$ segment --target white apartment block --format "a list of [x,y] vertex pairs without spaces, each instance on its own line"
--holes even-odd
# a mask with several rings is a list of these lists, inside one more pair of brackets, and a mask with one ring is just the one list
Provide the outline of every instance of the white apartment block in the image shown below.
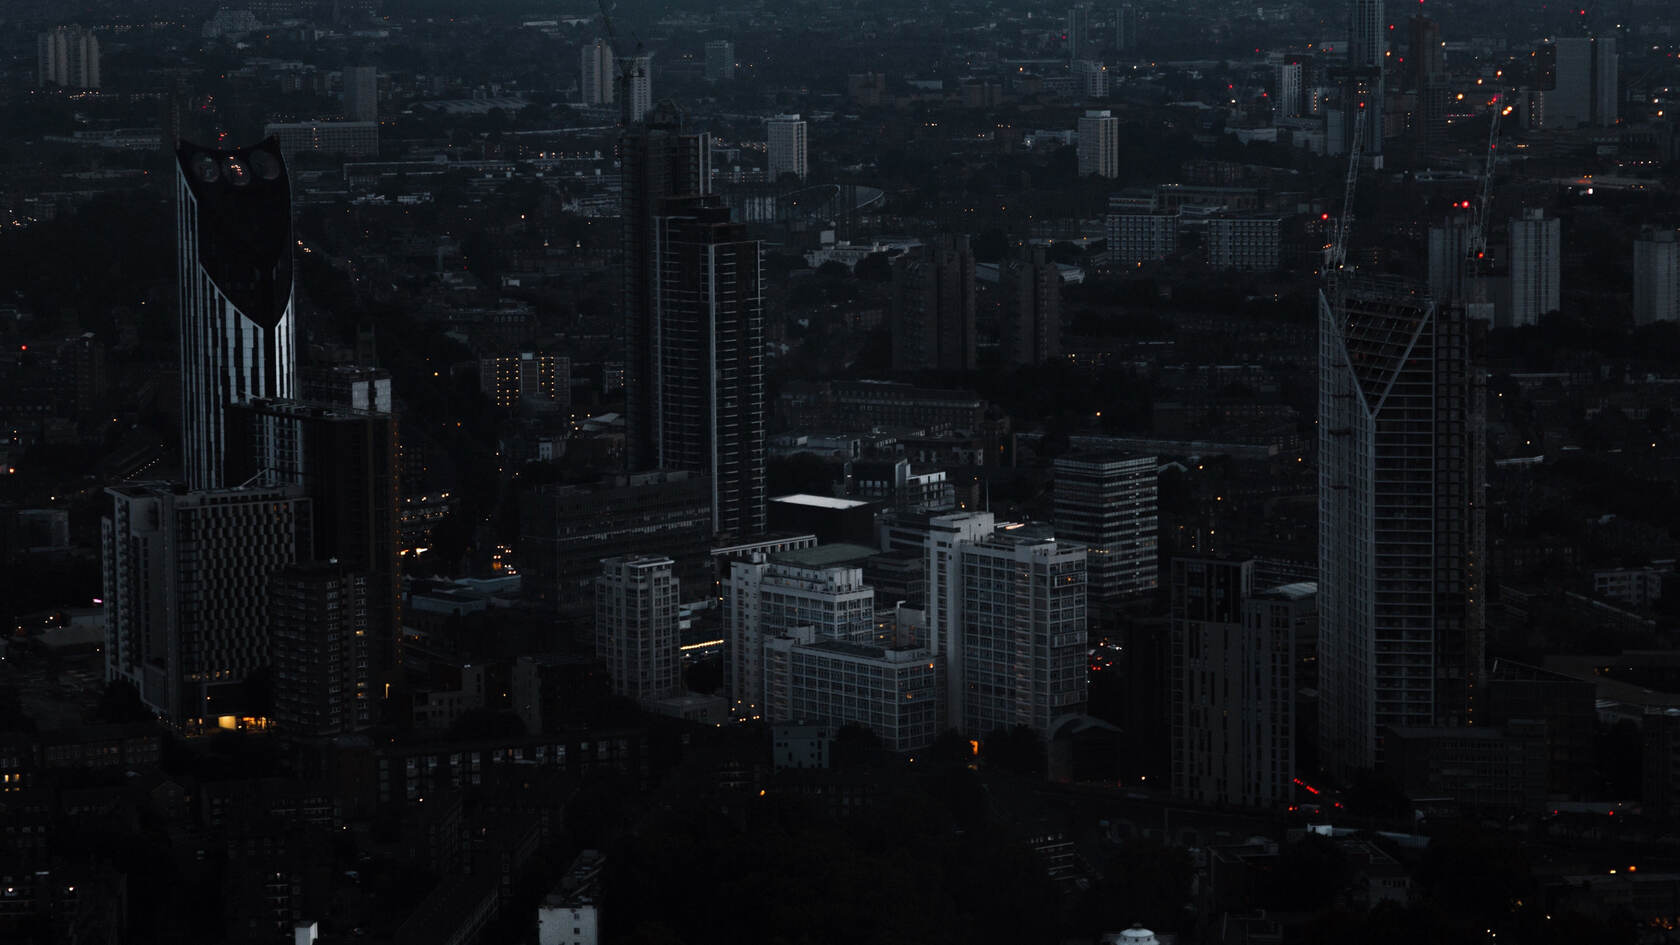
[[1078,142],[1077,146],[1078,172],[1081,177],[1094,175],[1109,178],[1118,177],[1118,119],[1114,118],[1109,110],[1089,110],[1077,121]]
[[1089,453],[1058,457],[1054,464],[1054,519],[1057,538],[1083,545],[1087,550],[1088,597],[1107,599],[1152,592],[1158,585],[1158,477],[1156,456],[1115,453]]
[[605,558],[596,581],[595,643],[597,656],[605,665],[615,693],[645,704],[674,695],[679,691],[680,675],[679,629],[680,589],[672,559],[660,555]]
[[892,649],[820,638],[812,627],[797,627],[785,635],[764,640],[763,661],[766,684],[766,713],[772,722],[820,721],[837,728],[852,723],[868,727],[890,752],[912,752],[929,746],[943,727],[940,660],[927,649]]
[[1645,230],[1634,244],[1634,273],[1633,304],[1635,325],[1643,325],[1663,321],[1680,321],[1680,243],[1673,228],[1661,229]]
[[1561,221],[1557,218],[1547,219],[1541,209],[1525,209],[1522,217],[1510,219],[1509,242],[1510,267],[1509,271],[1510,307],[1506,324],[1513,328],[1538,324],[1541,316],[1558,310],[1561,252]]
[[806,178],[808,171],[807,124],[798,114],[783,114],[767,120],[767,179],[772,182],[779,180],[784,174],[792,174],[802,180]]
[[863,583],[862,568],[822,564],[829,551],[819,546],[770,558],[760,554],[733,563],[726,595],[726,638],[728,642],[730,691],[738,716],[761,716],[765,710],[765,674],[762,662],[765,642],[804,626],[814,629],[815,639],[860,644],[875,642],[874,590]]

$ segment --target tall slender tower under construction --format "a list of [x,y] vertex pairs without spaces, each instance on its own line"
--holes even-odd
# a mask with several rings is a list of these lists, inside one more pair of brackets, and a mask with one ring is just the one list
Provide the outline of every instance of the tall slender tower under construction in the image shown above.
[[674,197],[705,195],[710,189],[710,139],[707,133],[689,134],[683,131],[681,117],[674,107],[664,102],[642,121],[630,127],[622,138],[621,205],[622,248],[621,299],[626,335],[626,460],[631,472],[657,468],[659,435],[657,399],[660,377],[658,323],[654,299],[658,262],[653,224],[664,200]]
[[1370,285],[1349,293],[1340,306],[1320,297],[1319,498],[1320,754],[1327,769],[1342,774],[1376,767],[1387,727],[1472,724],[1484,648],[1484,608],[1481,570],[1486,548],[1483,491],[1483,383],[1472,365],[1466,318],[1461,304],[1436,304],[1426,293],[1400,285]]
[[1383,110],[1385,94],[1386,44],[1382,0],[1350,0],[1350,29],[1347,66],[1343,80],[1342,96],[1344,133],[1350,142],[1357,124],[1357,111],[1366,110],[1362,147],[1365,155],[1380,167],[1384,132]]

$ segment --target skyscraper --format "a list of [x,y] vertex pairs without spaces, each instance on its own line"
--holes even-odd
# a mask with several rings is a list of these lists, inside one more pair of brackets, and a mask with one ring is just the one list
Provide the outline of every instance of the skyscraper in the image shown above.
[[944,655],[959,667],[961,685],[950,695],[952,724],[969,734],[982,737],[1002,727],[1029,726],[1048,740],[1060,722],[1085,712],[1087,683],[1087,618],[1086,549],[1075,544],[1001,530],[958,547],[959,600],[946,610],[952,649]]
[[735,66],[735,53],[732,40],[709,40],[705,47],[705,79],[711,82],[727,81],[734,78]]
[[1274,112],[1277,117],[1284,118],[1297,117],[1303,113],[1303,64],[1298,60],[1281,63],[1277,68],[1277,94],[1273,101]]
[[659,433],[657,398],[659,390],[660,352],[659,323],[653,300],[659,271],[653,223],[663,201],[671,197],[707,194],[710,190],[710,138],[706,133],[684,134],[680,116],[673,107],[661,106],[642,123],[628,130],[622,139],[621,190],[622,263],[621,268],[622,317],[625,323],[627,355],[625,367],[626,417],[626,460],[631,472],[659,468]]
[[1663,321],[1680,321],[1680,243],[1676,239],[1676,229],[1670,228],[1646,228],[1634,243],[1634,274],[1633,303],[1635,325],[1643,325]]
[[612,104],[615,100],[616,62],[611,48],[604,39],[598,39],[580,49],[580,98],[584,105]]
[[297,387],[296,331],[293,304],[292,239],[289,180],[277,140],[271,138],[251,147],[222,152],[184,143],[177,151],[177,228],[181,363],[183,468],[189,489],[215,489],[225,484],[226,440],[224,406],[260,398],[291,398]]
[[633,122],[642,121],[652,109],[653,99],[651,88],[652,58],[650,54],[641,54],[628,58],[619,64],[620,69],[628,68],[628,74],[624,80],[627,87],[624,91],[627,103],[627,120]]
[[943,370],[958,371],[975,369],[977,356],[975,278],[975,262],[967,237],[946,235],[894,261],[892,285],[892,363],[895,371]]
[[1277,808],[1288,801],[1295,772],[1294,714],[1296,631],[1310,618],[1313,585],[1290,585],[1261,595],[1253,592],[1253,562],[1244,560],[1186,558],[1173,560],[1171,581],[1173,796],[1203,804]]
[[1086,546],[1089,597],[1096,601],[1151,592],[1158,584],[1158,493],[1156,457],[1116,453],[1088,453],[1059,456],[1054,463],[1054,519],[1057,538]]
[[1110,110],[1088,110],[1078,121],[1078,141],[1077,146],[1078,172],[1081,177],[1094,175],[1109,178],[1118,177],[1118,135],[1119,123]]
[[55,86],[73,89],[98,89],[101,85],[100,44],[94,31],[74,25],[59,27],[37,35],[37,62],[38,80],[41,87]]
[[318,562],[284,567],[272,577],[269,587],[270,615],[269,623],[275,723],[291,734],[304,737],[325,737],[348,733],[366,726],[372,719],[373,687],[367,651],[368,613],[367,576],[345,569],[336,562]]
[[1380,755],[1380,733],[1388,726],[1468,725],[1474,718],[1473,696],[1483,662],[1484,612],[1481,570],[1485,552],[1483,486],[1483,381],[1471,362],[1463,307],[1437,304],[1403,286],[1371,285],[1351,293],[1341,312],[1320,296],[1319,497],[1319,667],[1321,759],[1328,769],[1343,773],[1375,767]]
[[376,67],[369,65],[347,67],[343,71],[343,97],[345,119],[354,122],[370,122],[378,120],[378,79]]
[[365,655],[370,680],[393,668],[400,660],[397,445],[394,419],[390,414],[290,401],[258,399],[228,408],[229,474],[234,481],[298,487],[311,500],[313,540],[303,560],[330,561],[365,578]]
[[1090,14],[1089,7],[1083,4],[1075,4],[1068,12],[1065,30],[1067,55],[1070,60],[1077,60],[1087,57],[1089,42],[1089,24]]
[[807,155],[807,123],[797,114],[783,114],[767,120],[768,179],[774,183],[785,174],[792,174],[802,180],[806,178],[808,170]]
[[1117,51],[1128,52],[1137,48],[1139,37],[1137,8],[1132,3],[1122,3],[1117,7],[1116,16],[1115,43]]
[[1037,365],[1061,355],[1061,278],[1059,266],[1049,260],[1044,246],[1025,247],[1001,264],[999,285],[1000,307],[1000,327],[1004,336],[1008,361],[1020,365]]
[[1442,224],[1430,227],[1428,238],[1428,285],[1433,298],[1442,303],[1452,300],[1462,301],[1468,299],[1467,266],[1470,244],[1470,223],[1463,215],[1454,215]]
[[699,471],[709,478],[713,493],[713,526],[715,533],[748,536],[763,533],[766,521],[766,459],[764,381],[765,338],[759,243],[746,237],[745,224],[731,222],[728,209],[717,195],[667,198],[654,222],[657,265],[653,299],[658,347],[656,386],[652,393],[657,423],[657,462],[659,469]]
[[1541,209],[1525,208],[1522,217],[1509,220],[1509,273],[1510,301],[1504,324],[1512,328],[1538,324],[1541,316],[1558,310],[1560,302],[1561,222],[1558,218],[1547,218]]
[[307,559],[311,552],[311,503],[300,488],[237,488],[192,492],[157,484],[110,487],[111,513],[102,521],[103,587],[107,604],[106,679],[130,681],[146,704],[179,726],[225,715],[245,715],[237,691],[253,672],[270,664],[270,578],[280,568]]
[[1365,156],[1380,167],[1383,145],[1386,54],[1386,25],[1384,21],[1382,0],[1350,0],[1350,28],[1347,64],[1342,85],[1343,134],[1349,142],[1356,126],[1356,112],[1366,110],[1363,148]]
[[1604,128],[1616,124],[1619,116],[1619,68],[1615,37],[1559,37],[1554,44],[1554,88],[1545,93],[1545,127],[1569,129],[1585,124]]
[[1421,144],[1428,145],[1438,142],[1445,133],[1448,87],[1446,67],[1440,28],[1437,22],[1420,14],[1409,19],[1409,44],[1407,65],[1410,71],[1411,85],[1416,97],[1413,125],[1414,138]]
[[605,664],[614,692],[645,704],[677,694],[680,681],[679,620],[680,594],[671,559],[659,556],[604,558],[596,583],[595,640],[597,658]]

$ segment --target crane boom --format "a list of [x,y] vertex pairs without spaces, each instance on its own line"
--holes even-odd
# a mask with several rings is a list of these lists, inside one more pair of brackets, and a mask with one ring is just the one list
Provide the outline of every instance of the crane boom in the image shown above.
[[609,14],[606,0],[598,0],[598,7],[609,44],[614,51],[615,67],[615,93],[620,104],[621,124],[628,128],[632,120],[631,92],[634,79],[642,68],[641,61],[642,43],[637,37],[635,52],[632,56],[621,56],[616,52],[623,48]]
[[1345,179],[1341,214],[1338,218],[1332,239],[1327,250],[1325,264],[1325,278],[1332,279],[1345,266],[1360,160],[1363,153],[1364,132],[1368,113],[1362,105],[1357,111],[1349,151],[1349,160]]

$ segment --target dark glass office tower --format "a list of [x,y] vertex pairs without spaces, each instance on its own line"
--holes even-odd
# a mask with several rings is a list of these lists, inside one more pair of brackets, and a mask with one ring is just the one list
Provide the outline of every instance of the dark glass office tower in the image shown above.
[[223,470],[227,452],[223,407],[259,397],[295,397],[297,368],[289,181],[276,139],[225,152],[183,143],[177,150],[177,229],[181,364],[183,471],[190,490],[215,489],[229,484]]
[[626,336],[626,461],[631,473],[660,467],[658,407],[661,351],[654,300],[658,265],[655,253],[654,222],[664,200],[674,197],[700,196],[709,192],[710,145],[709,134],[684,134],[680,114],[668,103],[660,103],[642,121],[634,123],[621,140],[621,213],[622,241],[621,300]]
[[654,221],[655,267],[652,300],[657,358],[652,395],[657,435],[656,458],[660,469],[700,472],[711,480],[713,531],[736,536],[758,535],[765,530],[764,326],[759,243],[746,237],[745,225],[730,222],[728,209],[717,196],[667,198]]

